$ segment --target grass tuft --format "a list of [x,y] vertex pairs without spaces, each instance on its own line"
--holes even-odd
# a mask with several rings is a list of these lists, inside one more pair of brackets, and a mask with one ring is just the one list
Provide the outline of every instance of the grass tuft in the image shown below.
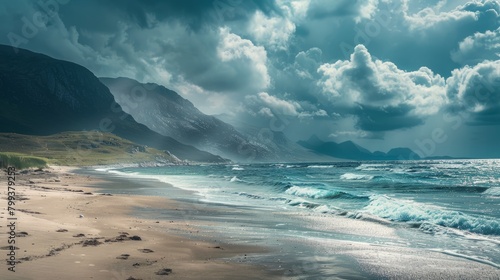
[[25,169],[34,167],[38,168],[42,168],[47,166],[48,161],[44,158],[31,156],[18,153],[5,153],[0,152],[0,168],[14,167],[17,169]]

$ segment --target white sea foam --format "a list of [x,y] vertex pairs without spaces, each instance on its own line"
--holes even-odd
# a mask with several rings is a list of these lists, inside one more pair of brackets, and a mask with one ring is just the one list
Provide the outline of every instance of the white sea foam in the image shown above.
[[321,205],[315,208],[314,207],[314,212],[320,213],[323,214],[331,214],[340,216],[344,216],[349,217],[352,213],[343,209],[330,205]]
[[292,186],[285,191],[285,193],[292,195],[304,197],[317,198],[325,198],[330,192],[331,191],[324,190],[308,187],[304,187]]
[[114,168],[98,168],[94,169],[95,171],[102,172],[108,172],[106,171],[110,170]]
[[137,172],[124,172],[117,170],[112,169],[108,169],[106,172],[118,175],[127,177],[142,178],[148,178],[151,176],[146,175],[142,175]]
[[117,170],[109,170],[106,172],[125,177],[127,177],[148,180],[154,180],[171,185],[177,188],[192,191],[197,195],[203,196],[207,196],[214,189],[202,188],[196,187],[202,184],[191,177],[191,181],[187,181],[187,176],[171,175],[161,175],[145,174],[141,174],[138,172],[125,172]]
[[238,178],[236,177],[238,176],[235,176],[231,178],[230,181],[231,182],[241,182],[243,181]]
[[355,168],[356,170],[369,171],[382,171],[389,170],[391,165],[387,164],[362,164]]
[[307,166],[307,168],[314,168],[319,169],[332,168],[336,166],[333,165],[309,165],[311,166]]
[[483,195],[494,196],[500,196],[500,187],[492,187],[488,189],[482,193]]
[[244,168],[240,167],[233,167],[232,170],[237,171],[241,171],[246,170]]
[[476,217],[456,211],[446,210],[436,206],[415,202],[415,201],[391,198],[386,196],[373,196],[369,204],[363,210],[381,217],[394,221],[405,222],[429,222],[436,225],[463,230],[475,233],[490,235],[500,235],[500,223],[498,220]]
[[302,199],[296,199],[289,201],[287,204],[291,206],[295,206],[301,208],[307,208],[312,209],[317,207],[321,205],[320,204],[312,202]]
[[467,168],[471,166],[470,163],[469,163],[463,162],[465,163],[441,163],[437,164],[434,168],[439,169],[463,169]]
[[310,187],[306,187],[292,186],[285,191],[285,193],[292,195],[301,197],[305,197],[317,199],[334,199],[338,198],[355,199],[359,198],[360,199],[366,199],[367,197],[362,196],[358,196],[341,191],[335,190],[329,190],[321,189]]
[[450,250],[434,249],[431,251],[441,252],[441,253],[456,257],[458,257],[462,258],[481,263],[489,265],[500,269],[500,265],[493,262],[489,260],[484,259],[479,257],[466,255],[464,254],[458,253],[454,251]]
[[360,174],[350,173],[346,173],[342,175],[341,174],[340,179],[345,180],[371,180],[375,177],[372,175]]

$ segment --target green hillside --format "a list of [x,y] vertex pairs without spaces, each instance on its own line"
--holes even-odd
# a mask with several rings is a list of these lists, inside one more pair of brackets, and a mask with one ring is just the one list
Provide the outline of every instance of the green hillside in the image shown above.
[[128,163],[137,163],[149,161],[175,162],[179,161],[167,152],[134,143],[109,133],[104,133],[96,131],[89,131],[87,132],[67,132],[46,136],[39,136],[25,135],[10,133],[0,133],[0,160],[6,161],[10,155],[12,161],[15,157],[29,159],[33,163],[45,161],[49,164],[77,166],[83,166],[107,164]]

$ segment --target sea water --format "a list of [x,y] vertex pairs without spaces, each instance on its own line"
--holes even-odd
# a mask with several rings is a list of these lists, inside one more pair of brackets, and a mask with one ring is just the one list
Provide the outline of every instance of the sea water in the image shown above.
[[[269,213],[282,213],[283,224],[274,216],[274,226],[270,229],[263,224],[253,231],[275,235],[282,234],[316,238],[357,241],[377,244],[394,243],[394,240],[376,236],[376,231],[370,236],[335,232],[322,229],[314,231],[314,227],[301,227],[299,223],[294,223],[293,216],[322,215],[323,221],[341,216],[347,219],[371,221],[396,232],[398,239],[397,243],[402,246],[435,251],[500,268],[500,160],[440,160],[420,161],[337,162],[333,163],[251,164],[171,166],[148,168],[127,168],[109,171],[124,176],[153,179],[169,183],[175,187],[193,191],[196,200],[223,206],[262,210],[255,215],[261,215],[254,225],[271,218]],[[170,195],[153,188],[132,191],[137,194]],[[285,233],[279,231],[280,225],[287,224]],[[244,223],[243,219],[236,222]]]

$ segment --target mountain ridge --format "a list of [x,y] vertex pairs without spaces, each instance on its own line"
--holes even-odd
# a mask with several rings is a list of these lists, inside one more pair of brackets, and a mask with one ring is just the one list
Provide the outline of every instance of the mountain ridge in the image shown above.
[[6,132],[36,135],[48,135],[66,131],[99,130],[112,133],[127,140],[170,152],[179,158],[184,160],[204,162],[227,162],[223,158],[181,143],[170,137],[163,136],[138,123],[117,104],[106,86],[101,83],[93,73],[84,67],[75,63],[52,58],[46,55],[19,48],[15,54],[10,46],[0,45],[0,100],[3,105],[3,109],[0,113],[0,132]]
[[[239,131],[231,125],[213,116],[202,114],[189,100],[185,99],[177,93],[163,86],[152,83],[142,83],[129,78],[108,78],[104,77],[100,79],[110,90],[119,104],[121,104],[125,111],[130,114],[141,123],[160,134],[172,137],[177,140],[209,151],[237,161],[280,161],[283,157],[289,156],[278,148],[279,144],[286,145],[286,137],[276,134],[273,138],[273,143],[259,141]],[[139,102],[137,97],[138,90],[142,95]]]

